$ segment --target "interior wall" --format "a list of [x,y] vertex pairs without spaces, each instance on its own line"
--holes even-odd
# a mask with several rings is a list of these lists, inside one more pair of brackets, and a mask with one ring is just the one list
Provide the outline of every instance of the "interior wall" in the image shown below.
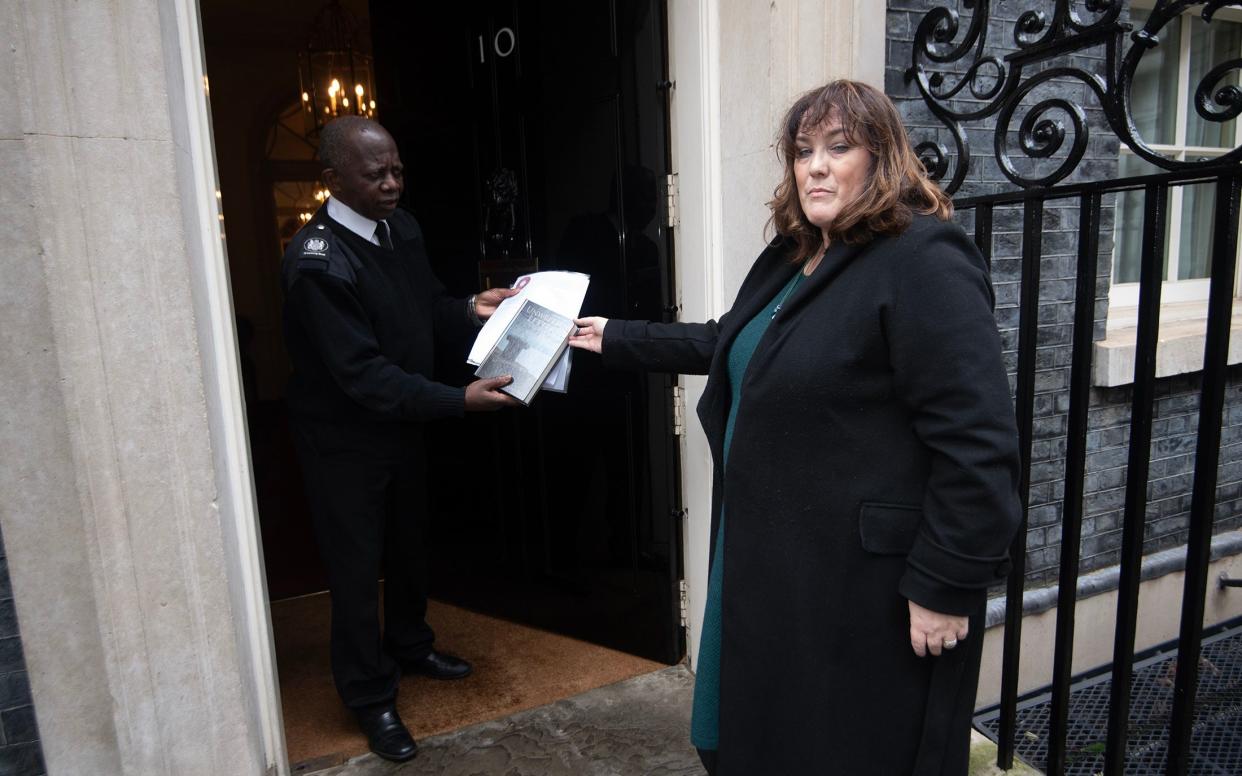
[[[201,10],[215,144],[234,303],[237,316],[247,318],[255,327],[251,355],[255,366],[258,398],[263,400],[283,398],[288,371],[280,320],[279,255],[270,213],[270,191],[262,177],[264,143],[268,130],[281,110],[300,98],[297,53],[306,45],[311,22],[329,0],[266,0],[260,4],[243,0],[201,0]],[[361,29],[367,30],[368,8],[367,0],[345,0],[344,7],[355,16]],[[383,120],[382,94],[378,119]]]

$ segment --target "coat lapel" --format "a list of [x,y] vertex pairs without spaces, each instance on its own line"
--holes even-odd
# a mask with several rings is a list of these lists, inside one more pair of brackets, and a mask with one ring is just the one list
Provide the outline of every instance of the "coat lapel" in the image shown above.
[[[716,461],[723,461],[723,443],[730,402],[730,385],[727,371],[728,353],[741,330],[775,295],[788,281],[797,269],[793,264],[782,259],[749,289],[743,288],[730,311],[721,324],[705,391],[699,403],[698,414]],[[771,247],[767,250],[778,250],[783,258],[787,249]]]
[[846,268],[867,249],[868,245],[849,245],[838,243],[829,247],[820,264],[809,278],[803,280],[782,306],[781,310],[772,322],[758,344],[749,364],[748,371],[765,369],[767,360],[773,357],[784,334],[790,330],[783,324],[794,319],[810,304],[822,296],[825,289],[837,279]]
[[[727,369],[727,355],[740,331],[774,298],[800,267],[782,260],[762,279],[755,283],[754,290],[739,296],[720,329],[715,355],[710,369],[707,389],[701,399],[698,415],[717,461],[722,460],[724,432],[729,409],[730,391]],[[771,347],[782,327],[776,324],[793,316],[837,277],[869,245],[848,245],[839,242],[830,247],[820,265],[812,275],[799,284],[761,340],[751,360],[750,369],[762,366],[762,359],[769,355]],[[787,256],[787,248],[780,252]]]
[[776,320],[787,319],[797,314],[798,310],[821,293],[829,284],[833,282],[850,263],[868,248],[869,244],[849,245],[839,242],[830,246],[819,266],[810,277],[804,280],[784,304]]
[[[755,290],[747,295],[745,299],[739,297],[735,306],[731,311],[719,334],[720,340],[717,353],[726,354],[739,333],[775,296],[788,282],[798,267],[791,263],[785,262],[757,284]],[[718,358],[713,365],[713,371],[725,368],[726,359]]]

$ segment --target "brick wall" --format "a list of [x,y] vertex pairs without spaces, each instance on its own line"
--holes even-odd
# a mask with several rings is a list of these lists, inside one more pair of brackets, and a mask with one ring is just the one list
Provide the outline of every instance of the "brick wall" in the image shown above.
[[[1028,586],[1055,582],[1059,564],[1076,263],[1078,213],[1076,201],[1047,202],[1044,219],[1028,540]],[[1148,553],[1186,543],[1201,376],[1197,373],[1158,380],[1153,429],[1144,552]],[[1118,563],[1128,444],[1130,388],[1092,389],[1089,414],[1087,477],[1080,568],[1087,571]],[[889,0],[885,87],[906,120],[914,143],[936,138],[953,151],[952,136],[925,106],[915,84],[906,80],[917,27],[929,10],[941,5],[956,9],[962,21],[956,43],[966,35],[971,13],[959,0]],[[1022,222],[1021,208],[1007,207],[994,212],[993,279],[997,294],[997,314],[1012,383],[1016,360]],[[1076,79],[1060,79],[1036,90],[1022,102],[1026,108],[1052,95],[1066,97],[1085,109],[1090,132],[1086,155],[1068,182],[1117,178],[1119,145],[1092,93]],[[1222,447],[1216,528],[1217,532],[1242,526],[1242,370],[1231,374]],[[993,155],[994,116],[968,125],[972,156],[970,172],[956,198],[984,195],[1017,188],[1003,174]],[[1051,18],[1052,0],[1003,0],[993,2],[985,53],[1002,57],[1014,49],[1013,32],[1016,19],[1027,10],[1043,10]],[[1103,202],[1094,338],[1103,339],[1111,268],[1113,217],[1112,197]],[[1103,73],[1104,49],[1095,47],[1027,71],[1028,75],[1046,66],[1063,65]],[[969,58],[942,71],[956,79],[973,60]],[[956,218],[973,234],[973,212],[963,209]],[[1012,157],[1028,170],[1031,166],[1013,142]],[[1011,123],[1011,138],[1026,112],[1019,108]],[[1038,168],[1051,171],[1064,151]]]
[[36,776],[45,772],[18,626],[2,536],[0,536],[0,776]]

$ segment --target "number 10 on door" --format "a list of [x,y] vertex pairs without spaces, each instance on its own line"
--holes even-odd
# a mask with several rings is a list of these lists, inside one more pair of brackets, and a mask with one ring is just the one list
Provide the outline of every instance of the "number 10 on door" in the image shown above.
[[[496,32],[492,41],[492,49],[497,57],[505,58],[511,55],[516,47],[516,35],[510,27],[503,27]],[[485,37],[481,35],[477,38],[480,63],[485,62]]]

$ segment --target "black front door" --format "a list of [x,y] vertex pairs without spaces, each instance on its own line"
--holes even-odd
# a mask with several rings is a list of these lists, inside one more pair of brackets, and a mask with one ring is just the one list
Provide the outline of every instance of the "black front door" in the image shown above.
[[[583,314],[659,320],[672,305],[670,241],[661,206],[668,166],[664,4],[655,0],[534,0],[430,4],[373,0],[371,7],[382,121],[396,136],[407,171],[406,204],[420,219],[436,271],[451,291],[462,295],[537,270],[566,269],[592,275]],[[439,598],[672,663],[684,652],[677,605],[680,558],[676,437],[672,436],[670,396],[673,380],[666,376],[604,371],[594,356],[575,354],[569,394],[542,393],[531,408],[440,424],[432,430],[432,588]],[[463,382],[469,379],[462,353],[445,354],[441,375]]]

